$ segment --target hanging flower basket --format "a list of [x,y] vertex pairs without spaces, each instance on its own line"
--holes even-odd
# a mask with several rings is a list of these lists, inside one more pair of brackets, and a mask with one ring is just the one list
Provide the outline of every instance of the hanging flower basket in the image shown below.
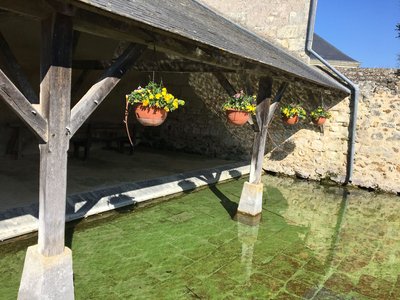
[[327,119],[328,118],[323,117],[319,117],[316,119],[312,119],[312,121],[315,125],[319,126],[324,125]]
[[144,126],[158,126],[160,125],[166,120],[168,113],[163,109],[148,106],[146,107],[140,104],[134,107],[134,109],[135,115],[139,123],[143,125]]
[[319,126],[323,125],[326,121],[327,119],[331,118],[331,113],[326,110],[323,107],[319,106],[319,107],[312,111],[311,110],[310,116],[312,120],[312,121],[315,125]]
[[250,114],[249,112],[237,110],[230,109],[226,109],[226,112],[227,120],[232,124],[240,126],[244,125],[249,120]]
[[292,117],[287,118],[289,117],[282,117],[283,122],[288,125],[294,125],[298,123],[299,121],[299,117],[296,115]]
[[164,122],[169,112],[173,111],[184,105],[184,101],[176,98],[171,94],[167,92],[167,89],[160,84],[150,81],[147,86],[143,88],[139,86],[139,87],[126,96],[127,103],[135,106],[135,115],[140,124],[147,126],[159,126]]
[[223,110],[225,110],[228,122],[235,125],[240,126],[244,125],[248,121],[251,114],[255,114],[256,109],[255,100],[255,96],[251,96],[247,95],[242,90],[233,96],[228,98],[223,105]]
[[292,104],[287,104],[289,105],[282,106],[280,110],[281,111],[282,119],[285,124],[292,125],[296,124],[301,120],[299,119],[304,119],[306,116],[306,112],[300,105]]

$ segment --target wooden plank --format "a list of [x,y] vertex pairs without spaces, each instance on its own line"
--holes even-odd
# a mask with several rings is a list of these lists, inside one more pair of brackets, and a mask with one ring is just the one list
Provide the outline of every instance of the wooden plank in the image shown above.
[[267,137],[268,123],[267,121],[270,108],[271,101],[272,87],[273,82],[271,78],[267,77],[262,77],[259,81],[259,88],[257,98],[257,105],[256,116],[257,122],[260,127],[260,132],[256,132],[253,145],[253,149],[251,162],[250,169],[250,174],[249,183],[257,184],[261,182],[262,165],[263,163],[265,151],[265,146]]
[[131,44],[126,50],[118,59],[101,77],[88,91],[74,107],[71,112],[70,132],[72,136],[82,125],[118,83],[129,68],[141,55],[147,46]]
[[3,62],[10,75],[15,81],[16,85],[18,86],[20,90],[29,101],[31,103],[35,104],[40,103],[37,96],[19,64],[18,63],[9,45],[0,31],[0,54],[3,58]]
[[42,24],[42,48],[41,75],[42,79],[40,97],[43,110],[47,113],[49,133],[48,143],[40,145],[40,178],[39,201],[39,217],[38,248],[41,255],[48,256],[60,255],[64,250],[66,195],[67,167],[67,153],[70,137],[66,129],[69,123],[70,115],[71,73],[73,35],[71,18],[55,12],[53,19],[45,20]]
[[0,96],[17,115],[33,132],[40,140],[40,142],[47,142],[47,122],[35,108],[32,105],[4,73],[1,69],[0,72]]

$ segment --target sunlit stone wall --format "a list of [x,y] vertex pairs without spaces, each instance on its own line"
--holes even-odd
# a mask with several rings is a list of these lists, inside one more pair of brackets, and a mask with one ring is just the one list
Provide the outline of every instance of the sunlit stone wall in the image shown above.
[[247,29],[290,51],[308,62],[308,58],[305,54],[305,43],[310,3],[310,0],[291,0],[287,1],[273,0],[255,0],[251,1],[245,0],[233,0],[229,1],[211,0],[202,0],[206,5],[215,10],[229,19],[241,25]]
[[342,70],[350,79],[359,84],[361,92],[357,125],[357,131],[355,165],[353,183],[360,186],[369,187],[400,193],[400,98],[399,94],[400,88],[400,70],[392,69],[349,69],[347,70]]
[[[344,73],[360,87],[361,93],[358,109],[356,148],[353,181],[355,185],[397,193],[400,192],[400,99],[399,95],[400,83],[398,70],[392,69],[342,69]],[[321,133],[317,127],[310,127],[308,123],[299,124],[292,127],[286,126],[271,128],[272,136],[278,138],[283,136],[288,129],[294,132],[292,136],[282,143],[273,143],[273,137],[271,143],[272,151],[267,154],[264,166],[266,170],[317,180],[328,178],[338,182],[343,182],[346,174],[346,160],[348,148],[349,98],[339,102],[337,100],[329,101],[321,94],[320,103],[329,108],[333,118],[328,120]]]

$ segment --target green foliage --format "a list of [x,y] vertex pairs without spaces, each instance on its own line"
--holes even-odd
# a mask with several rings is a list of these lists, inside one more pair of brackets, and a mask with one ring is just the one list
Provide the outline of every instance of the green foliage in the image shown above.
[[286,118],[291,118],[295,116],[297,116],[301,119],[303,119],[305,118],[307,114],[305,110],[301,105],[297,104],[289,104],[282,106],[280,109],[282,116]]
[[139,86],[139,87],[126,96],[126,100],[132,105],[136,104],[140,104],[145,107],[154,107],[163,109],[168,112],[176,110],[179,106],[183,106],[185,103],[185,101],[175,98],[172,94],[168,93],[166,88],[161,83],[159,84],[155,82],[150,81],[147,86],[143,88]]
[[396,26],[396,30],[398,31],[398,36],[396,37],[400,38],[400,24],[399,22]]
[[328,119],[332,117],[331,116],[330,112],[329,112],[322,107],[320,105],[319,107],[312,111],[311,110],[310,117],[314,120],[316,120],[321,117],[324,118]]
[[228,109],[243,111],[248,112],[252,114],[255,114],[256,108],[255,100],[256,96],[252,96],[246,95],[241,89],[241,91],[233,96],[228,98],[223,105],[223,109],[226,110],[230,110]]

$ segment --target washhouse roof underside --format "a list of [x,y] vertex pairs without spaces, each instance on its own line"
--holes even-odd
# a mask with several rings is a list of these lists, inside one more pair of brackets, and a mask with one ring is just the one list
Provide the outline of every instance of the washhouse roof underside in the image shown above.
[[45,18],[52,6],[58,8],[60,3],[68,3],[73,7],[67,11],[73,17],[74,29],[92,34],[114,39],[146,44],[150,47],[156,46],[157,50],[171,53],[190,60],[213,65],[222,69],[241,70],[247,70],[261,74],[268,73],[283,75],[289,81],[306,81],[324,87],[349,93],[348,89],[330,76],[310,66],[274,45],[221,16],[195,0],[112,0],[64,0],[56,1],[32,0],[28,2],[20,0],[6,0],[0,2],[0,8],[39,18]]

